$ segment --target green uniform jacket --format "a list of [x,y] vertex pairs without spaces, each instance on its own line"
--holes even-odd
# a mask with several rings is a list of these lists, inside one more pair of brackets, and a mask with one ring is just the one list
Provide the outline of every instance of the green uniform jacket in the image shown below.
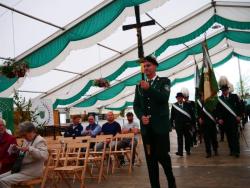
[[[141,133],[144,135],[148,134],[148,131],[154,131],[154,133],[161,134],[168,133],[170,129],[169,112],[169,108],[168,103],[170,92],[170,81],[168,78],[164,77],[159,77],[157,76],[152,84],[148,90],[144,90],[138,85],[136,86],[134,104],[134,110],[136,115],[140,121],[141,127]],[[141,117],[144,115],[150,115],[150,124],[148,125],[143,125],[141,121]]]

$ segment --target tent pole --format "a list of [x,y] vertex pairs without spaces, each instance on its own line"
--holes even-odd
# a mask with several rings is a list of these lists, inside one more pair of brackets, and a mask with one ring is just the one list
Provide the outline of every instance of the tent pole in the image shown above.
[[240,83],[241,97],[242,99],[244,97],[243,84],[242,75],[241,70],[240,61],[239,57],[237,57],[238,61],[237,60],[238,64],[239,78]]
[[52,23],[41,19],[33,16],[24,12],[17,10],[11,7],[4,4],[0,3],[0,6],[12,11],[22,15],[30,18],[43,23],[57,28],[61,30],[65,30],[64,28],[56,25]]

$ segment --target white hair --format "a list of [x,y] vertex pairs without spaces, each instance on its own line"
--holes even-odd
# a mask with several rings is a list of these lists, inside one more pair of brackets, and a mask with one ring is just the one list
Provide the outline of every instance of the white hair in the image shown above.
[[229,86],[229,82],[226,76],[221,76],[218,83],[220,87],[225,86]]
[[0,121],[2,121],[4,126],[6,127],[6,121],[4,119],[0,118]]
[[232,93],[234,92],[234,87],[232,83],[229,83],[229,92]]
[[189,97],[189,90],[187,88],[183,87],[181,90],[181,92],[184,96],[185,97]]

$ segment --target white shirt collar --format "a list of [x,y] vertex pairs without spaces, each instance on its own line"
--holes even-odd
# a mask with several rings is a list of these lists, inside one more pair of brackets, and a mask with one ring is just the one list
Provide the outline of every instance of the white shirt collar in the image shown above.
[[[157,77],[157,75],[156,75],[150,80],[154,81]],[[148,79],[147,77],[147,81],[151,81]]]

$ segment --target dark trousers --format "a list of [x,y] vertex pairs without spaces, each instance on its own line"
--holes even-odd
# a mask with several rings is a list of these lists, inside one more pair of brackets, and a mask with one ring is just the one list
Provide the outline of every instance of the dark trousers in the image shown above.
[[204,124],[203,126],[204,137],[206,152],[207,154],[211,154],[211,146],[213,149],[213,151],[217,151],[218,146],[217,135],[217,131],[215,123],[213,126],[212,124],[210,125]]
[[[118,142],[117,147],[118,150],[124,149],[130,147],[131,147],[131,139],[124,138],[124,139]],[[132,160],[132,164],[134,164],[135,158],[136,148],[138,143],[137,139],[134,139],[133,152]],[[124,156],[122,155],[120,156],[119,157],[120,160],[124,160]]]
[[151,186],[151,188],[160,188],[159,175],[159,170],[158,161],[162,166],[163,168],[168,181],[168,187],[170,188],[174,187],[175,183],[175,179],[173,174],[172,169],[171,159],[169,153],[170,148],[169,133],[163,134],[158,134],[154,133],[151,129],[151,131],[147,131],[147,133],[146,134],[142,134],[142,137],[144,148],[146,159],[148,170]]
[[178,146],[178,153],[183,154],[183,136],[185,139],[185,148],[186,152],[190,152],[191,140],[190,127],[184,124],[182,125],[176,125],[177,138]]
[[224,136],[225,132],[224,127],[223,125],[219,125],[220,135],[220,140],[223,141],[224,141]]
[[197,131],[198,133],[195,123],[192,128],[192,136],[191,134],[192,138],[191,146],[196,145],[197,145]]
[[240,153],[239,136],[238,126],[237,123],[228,123],[226,122],[224,126],[225,126],[225,131],[227,138],[228,144],[230,151],[230,153],[234,154],[238,154]]

